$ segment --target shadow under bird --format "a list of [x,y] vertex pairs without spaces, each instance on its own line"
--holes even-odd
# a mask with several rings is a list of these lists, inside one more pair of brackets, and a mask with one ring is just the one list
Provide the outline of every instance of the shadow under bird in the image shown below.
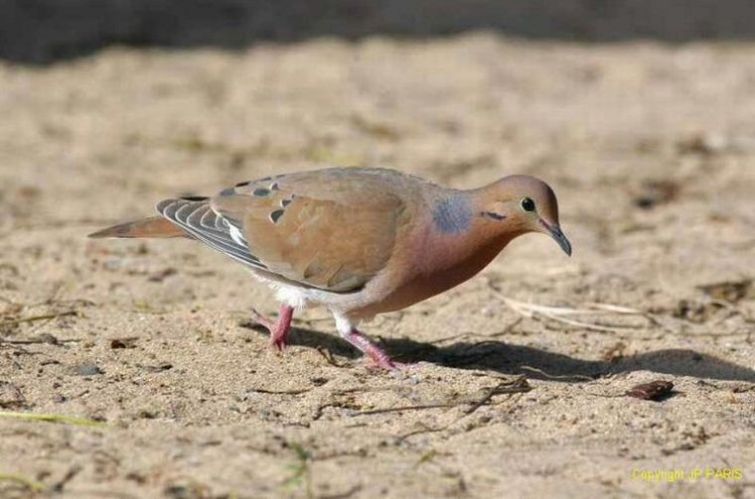
[[273,176],[237,184],[211,197],[191,197],[163,200],[156,206],[159,215],[114,226],[90,235],[95,238],[158,238],[181,237],[195,239],[245,265],[255,277],[271,286],[281,304],[277,321],[266,319],[255,311],[255,320],[270,330],[272,347],[282,350],[287,344],[293,313],[309,305],[322,305],[332,313],[339,334],[381,368],[394,369],[400,366],[356,327],[381,313],[399,310],[448,290],[477,274],[513,239],[525,233],[538,232],[551,236],[568,256],[572,247],[560,228],[556,195],[546,183],[532,176],[510,175],[478,189],[460,190],[439,186],[423,179],[389,169],[369,168],[331,168]]

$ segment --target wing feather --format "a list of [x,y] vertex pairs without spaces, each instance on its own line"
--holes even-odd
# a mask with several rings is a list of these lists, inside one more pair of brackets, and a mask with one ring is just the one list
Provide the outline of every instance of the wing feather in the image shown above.
[[331,169],[275,177],[241,184],[232,189],[227,189],[211,199],[212,209],[241,231],[251,251],[269,271],[295,283],[339,293],[355,292],[362,288],[386,266],[392,255],[396,239],[411,218],[405,199],[415,193],[411,178],[392,172],[357,169]]
[[200,201],[181,199],[169,199],[161,202],[157,205],[157,211],[196,238],[215,249],[224,253],[238,261],[255,268],[266,270],[265,266],[252,254],[247,246],[239,243],[231,236],[228,222],[212,210],[208,201]]
[[157,204],[158,212],[200,241],[275,280],[336,293],[357,292],[386,267],[393,254],[396,239],[408,228],[413,217],[410,207],[418,205],[405,200],[419,198],[418,179],[388,170],[370,169],[335,168],[273,177],[238,184],[211,198],[168,199]]

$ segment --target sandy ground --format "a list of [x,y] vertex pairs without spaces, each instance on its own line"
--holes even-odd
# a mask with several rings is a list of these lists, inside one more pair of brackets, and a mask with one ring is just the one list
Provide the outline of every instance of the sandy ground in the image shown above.
[[[109,49],[84,59],[34,69],[0,62],[0,409],[81,417],[106,423],[100,427],[0,419],[0,497],[25,497],[33,493],[70,497],[491,497],[560,496],[755,497],[755,271],[755,44],[603,44],[526,43],[481,33],[449,38],[399,42],[378,38],[352,43],[325,39],[286,45],[259,44],[243,52]],[[294,345],[282,356],[268,350],[266,335],[249,325],[249,308],[275,313],[273,296],[230,260],[189,241],[91,241],[84,235],[110,223],[151,213],[155,201],[180,193],[212,193],[230,184],[270,174],[335,164],[390,166],[457,187],[472,187],[509,173],[529,173],[548,179],[560,196],[563,226],[576,250],[570,260],[547,238],[533,235],[516,240],[480,276],[446,294],[398,313],[379,317],[365,329],[399,359],[420,365],[403,374],[373,373],[337,335],[324,310],[312,309],[295,318]],[[658,379],[673,381],[675,393],[659,403],[623,396],[633,385]],[[528,315],[518,302],[598,311],[588,315]],[[662,476],[639,478],[637,473],[675,470],[689,474],[684,479]],[[712,469],[731,471],[729,475],[704,477]],[[597,308],[596,303],[634,310]],[[704,478],[688,479],[699,468]]]

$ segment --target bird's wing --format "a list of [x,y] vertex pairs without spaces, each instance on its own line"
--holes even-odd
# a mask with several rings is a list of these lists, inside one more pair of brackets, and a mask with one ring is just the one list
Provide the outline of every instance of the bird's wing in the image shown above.
[[396,239],[411,220],[411,213],[404,198],[399,193],[405,180],[397,173],[381,170],[351,169],[330,169],[273,177],[239,184],[222,192],[208,201],[197,201],[181,204],[177,200],[161,203],[163,215],[173,220],[198,239],[240,261],[286,281],[305,286],[341,293],[356,292],[384,268],[392,256]]
[[180,198],[160,201],[156,208],[161,215],[181,228],[189,235],[242,263],[265,271],[264,265],[249,250],[242,238],[238,235],[239,231],[230,224],[228,220],[218,214],[211,208],[209,198]]

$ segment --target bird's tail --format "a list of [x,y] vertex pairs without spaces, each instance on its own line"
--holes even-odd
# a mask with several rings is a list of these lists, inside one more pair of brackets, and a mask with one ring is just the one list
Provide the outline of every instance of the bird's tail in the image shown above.
[[134,221],[120,224],[89,234],[89,238],[158,238],[191,237],[185,231],[167,219],[160,216],[154,216]]

